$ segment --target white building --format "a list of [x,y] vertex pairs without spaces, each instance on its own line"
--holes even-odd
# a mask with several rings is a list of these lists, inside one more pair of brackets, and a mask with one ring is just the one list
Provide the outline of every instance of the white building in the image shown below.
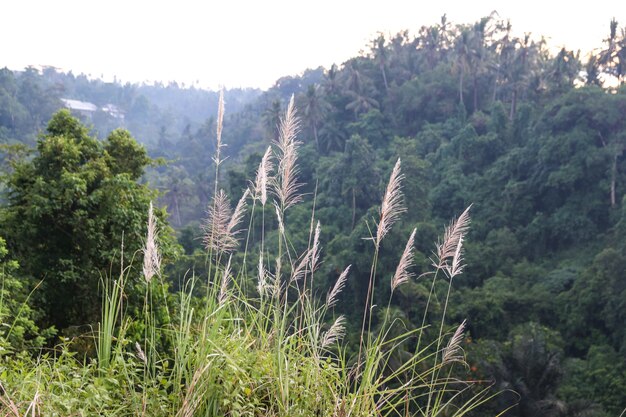
[[95,104],[89,102],[85,102],[77,100],[61,98],[61,100],[66,108],[74,112],[86,117],[91,117],[96,112],[98,108]]

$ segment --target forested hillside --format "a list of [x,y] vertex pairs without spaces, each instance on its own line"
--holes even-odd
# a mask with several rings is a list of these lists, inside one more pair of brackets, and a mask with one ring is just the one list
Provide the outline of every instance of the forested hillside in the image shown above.
[[[306,330],[306,307],[287,309],[288,300],[308,300],[308,292],[332,305],[334,316],[345,316],[345,345],[332,354],[359,370],[365,339],[391,337],[393,348],[380,366],[382,386],[404,387],[427,365],[437,367],[437,354],[412,368],[412,379],[401,364],[419,350],[422,334],[438,341],[421,352],[439,351],[442,335],[467,320],[462,344],[467,363],[447,375],[475,383],[458,397],[468,401],[485,386],[495,396],[467,411],[469,415],[544,416],[619,416],[626,408],[626,243],[626,29],[607,21],[607,36],[590,55],[559,49],[534,35],[516,36],[510,23],[490,16],[472,24],[453,24],[444,17],[436,25],[373,39],[366,52],[338,65],[280,79],[269,91],[225,91],[223,127],[218,110],[218,93],[171,86],[120,86],[49,70],[0,71],[0,138],[3,142],[4,207],[0,215],[0,250],[3,282],[0,315],[12,328],[0,338],[10,355],[37,356],[37,348],[78,340],[69,350],[101,359],[83,333],[103,320],[97,304],[104,290],[100,278],[135,262],[123,300],[129,317],[149,317],[121,326],[128,333],[151,341],[143,347],[179,355],[178,343],[146,331],[180,323],[171,317],[194,308],[211,311],[207,296],[218,298],[217,276],[229,276],[232,263],[237,290],[260,300],[259,312],[272,305],[260,280],[267,274],[296,274],[300,250],[320,241],[323,249],[302,286],[289,280],[272,316],[285,327],[266,334],[268,345],[293,329]],[[144,292],[140,268],[148,201],[155,196],[148,187],[157,188],[164,263],[160,286]],[[465,269],[434,279],[431,272],[445,269],[436,245],[444,227],[470,207],[471,227],[455,244],[463,248]],[[250,385],[226,402],[205,403],[206,415],[261,415],[253,411],[233,411],[229,404],[255,397],[275,415],[290,415],[286,391],[259,394],[262,376],[252,374]],[[284,181],[285,152],[298,148],[297,179],[291,184],[303,201],[295,206],[279,190],[262,202],[258,187],[263,166],[268,170],[269,146],[276,150],[275,182]],[[256,207],[242,215],[241,252],[224,249],[234,242],[214,240],[219,207],[228,205],[230,201],[250,201]],[[384,240],[379,238],[389,182],[400,166],[405,211]],[[64,111],[53,116],[62,97],[94,103],[100,108],[83,121],[95,127],[95,135]],[[153,387],[155,396],[183,392],[172,409],[194,403],[194,369],[177,379],[178,385]],[[430,395],[389,405],[384,415],[434,415]],[[296,145],[282,141],[289,117],[298,118]],[[412,266],[406,280],[398,278],[397,262],[404,249]],[[214,377],[215,386],[235,384],[241,370],[233,365],[234,375]],[[332,304],[328,298],[349,264],[349,278]],[[349,402],[323,397],[338,417]],[[162,361],[146,361],[147,374],[168,371]],[[123,110],[123,120],[101,109],[109,103]],[[291,388],[305,398],[309,381]],[[225,211],[221,223],[230,232],[232,216]],[[407,253],[406,239],[414,230],[414,249]],[[187,287],[190,276],[200,277],[197,289]],[[215,314],[226,321],[238,311]],[[371,398],[384,403],[390,398],[378,393]],[[68,302],[72,294],[81,294],[79,304]],[[368,396],[354,387],[354,399]],[[406,334],[419,334],[419,341],[401,337]],[[37,145],[31,152],[15,145]],[[14,375],[27,372],[12,364]],[[221,336],[223,330],[201,328]],[[442,415],[454,415],[442,405]],[[265,355],[261,365],[271,367]]]

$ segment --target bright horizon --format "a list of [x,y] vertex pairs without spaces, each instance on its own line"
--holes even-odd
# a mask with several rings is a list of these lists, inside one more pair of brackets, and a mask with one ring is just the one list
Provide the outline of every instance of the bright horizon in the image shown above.
[[144,2],[64,0],[54,2],[43,0],[24,0],[5,3],[0,35],[5,41],[0,66],[20,70],[28,66],[51,66],[78,74],[83,73],[93,78],[135,83],[161,81],[215,89],[220,86],[268,88],[280,77],[302,73],[305,69],[342,63],[360,53],[379,32],[392,35],[406,29],[415,36],[421,26],[438,23],[444,12],[452,24],[472,23],[496,10],[502,19],[510,19],[516,34],[531,32],[535,38],[545,36],[552,51],[565,47],[585,53],[602,46],[602,40],[608,36],[610,19],[616,17],[620,27],[626,27],[626,2],[608,1],[594,9],[572,8],[566,3],[531,0],[514,4],[483,0],[471,2],[443,0],[435,4],[420,5],[417,0],[350,1],[238,0],[203,4],[189,0]]

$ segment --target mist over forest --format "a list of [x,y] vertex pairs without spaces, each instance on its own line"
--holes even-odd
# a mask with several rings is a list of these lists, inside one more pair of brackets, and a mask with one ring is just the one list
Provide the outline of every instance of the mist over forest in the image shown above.
[[605,37],[589,55],[563,48],[556,51],[542,37],[514,34],[510,21],[491,15],[471,23],[441,21],[414,31],[374,37],[361,54],[328,68],[320,67],[278,79],[271,88],[209,91],[176,84],[122,84],[61,72],[52,67],[0,71],[0,415],[31,415],[375,416],[621,416],[626,410],[626,58],[626,23],[608,18]]

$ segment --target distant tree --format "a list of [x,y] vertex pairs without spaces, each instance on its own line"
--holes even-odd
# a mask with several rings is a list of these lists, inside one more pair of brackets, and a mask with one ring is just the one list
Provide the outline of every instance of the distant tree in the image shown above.
[[355,227],[358,212],[362,213],[374,203],[378,197],[378,185],[380,181],[380,176],[374,165],[375,159],[375,154],[372,148],[364,138],[354,134],[346,143],[344,152],[338,157],[339,161],[333,165],[329,173],[330,184],[328,184],[329,192],[340,193],[351,209],[351,230]]
[[23,124],[27,114],[27,111],[18,99],[18,84],[12,71],[11,71],[6,68],[0,69],[0,125],[11,129],[15,129]]
[[[34,294],[47,315],[46,325],[54,325],[61,329],[74,325],[94,323],[99,313],[99,282],[107,275],[118,275],[120,265],[128,266],[142,246],[149,202],[156,197],[155,193],[137,182],[149,160],[143,148],[125,131],[114,131],[104,143],[88,135],[87,129],[65,109],[54,115],[48,124],[47,133],[39,139],[34,159],[15,163],[13,172],[8,179],[8,206],[0,212],[0,223],[7,237],[8,246],[22,266],[23,273],[43,282],[42,288]],[[169,235],[166,224],[162,223],[162,236],[167,243]],[[134,280],[139,276],[136,268],[129,276]],[[170,252],[171,245],[164,244],[166,253]],[[159,211],[160,218],[164,220],[164,211]]]
[[626,75],[626,27],[624,28],[618,33],[618,22],[614,17],[610,23],[610,30],[609,37],[605,40],[606,48],[600,52],[599,59],[600,64],[603,66],[605,72],[615,77],[620,85]]
[[601,86],[601,81],[599,77],[600,75],[600,68],[598,58],[596,55],[590,54],[585,67],[585,84],[589,86]]
[[471,38],[471,33],[469,28],[464,28],[456,39],[455,46],[455,50],[456,58],[455,63],[459,76],[459,85],[458,89],[459,93],[459,104],[464,107],[464,101],[463,97],[464,91],[464,80],[466,72],[469,70],[470,63],[471,45],[470,46]]
[[381,32],[376,39],[372,41],[371,53],[379,68],[380,69],[384,85],[385,91],[389,89],[387,77],[386,69],[388,65],[389,57],[389,52],[386,46],[386,41],[384,36]]
[[28,109],[30,114],[30,123],[36,130],[43,127],[44,123],[48,120],[54,111],[58,109],[61,105],[59,98],[59,92],[53,88],[46,88],[41,79],[37,70],[29,66],[19,77],[19,88],[17,96],[22,105]]
[[[495,387],[505,394],[500,400],[504,399],[511,406],[511,395],[519,394],[519,401],[516,407],[512,408],[508,415],[520,417],[547,417],[555,415],[553,408],[559,403],[555,393],[563,375],[561,342],[558,333],[534,323],[528,323],[514,329],[509,336],[510,341],[495,354],[500,358],[491,358],[490,363],[483,363],[481,367],[488,378],[495,379]],[[494,356],[493,352],[488,356]]]
[[317,149],[320,150],[320,145],[318,135],[318,126],[324,119],[329,110],[330,106],[323,96],[321,87],[316,84],[308,86],[306,94],[304,98],[302,110],[304,120],[311,130],[312,130]]
[[281,103],[280,100],[273,100],[270,105],[263,114],[263,123],[267,133],[271,139],[277,139],[280,119],[282,115]]

